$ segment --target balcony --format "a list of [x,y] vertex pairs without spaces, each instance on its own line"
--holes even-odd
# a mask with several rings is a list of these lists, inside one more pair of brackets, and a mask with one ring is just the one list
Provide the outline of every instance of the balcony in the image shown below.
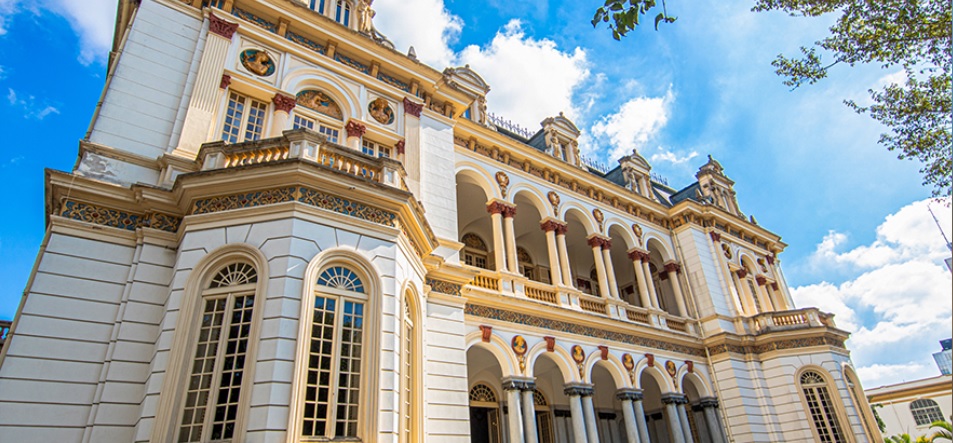
[[609,318],[631,324],[684,334],[693,335],[698,333],[696,322],[692,319],[677,317],[663,311],[633,306],[622,300],[608,299],[588,294],[573,288],[539,282],[515,274],[484,269],[464,265],[474,276],[467,288],[467,293],[479,296],[520,298],[539,303],[604,318]]
[[286,130],[281,137],[234,144],[222,142],[207,143],[202,146],[197,158],[202,171],[248,167],[297,159],[317,164],[322,167],[360,179],[407,191],[403,168],[398,161],[387,158],[369,156],[357,150],[329,142],[324,135],[306,129]]
[[803,309],[769,312],[759,314],[746,319],[748,330],[755,334],[761,334],[771,332],[824,327],[836,328],[832,314],[825,313],[820,311],[816,308],[803,308]]

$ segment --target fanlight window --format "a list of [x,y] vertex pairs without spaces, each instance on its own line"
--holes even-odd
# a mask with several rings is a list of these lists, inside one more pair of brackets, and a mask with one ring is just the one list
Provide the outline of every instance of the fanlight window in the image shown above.
[[939,421],[943,420],[943,415],[938,405],[934,400],[928,399],[920,399],[913,401],[910,405],[910,410],[916,422],[917,426],[929,425],[935,421]]
[[469,402],[488,403],[497,403],[498,401],[496,395],[491,388],[484,384],[477,384],[470,389],[469,396]]
[[489,269],[489,264],[486,243],[478,235],[471,233],[467,233],[462,237],[461,241],[465,246],[461,253],[463,258],[464,264],[485,269]]
[[213,278],[208,288],[219,288],[253,283],[257,283],[257,271],[250,264],[244,263],[234,263],[222,268]]
[[330,287],[353,292],[364,293],[364,284],[356,274],[351,270],[347,268],[339,266],[329,268],[322,272],[318,279],[318,285]]
[[824,443],[840,443],[845,441],[837,416],[835,406],[829,393],[826,381],[820,374],[814,371],[805,371],[800,377],[801,388],[809,410],[809,414],[820,441]]
[[544,395],[537,389],[538,390],[534,390],[533,396],[534,400],[534,404],[537,406],[547,406],[548,404],[546,399]]

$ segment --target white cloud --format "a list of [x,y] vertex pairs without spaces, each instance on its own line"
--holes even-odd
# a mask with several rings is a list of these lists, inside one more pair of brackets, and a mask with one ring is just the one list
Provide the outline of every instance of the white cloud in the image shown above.
[[[867,387],[898,382],[899,369],[916,367],[917,373],[903,372],[905,380],[937,374],[929,356],[936,340],[947,336],[953,317],[953,307],[950,295],[953,290],[953,278],[941,260],[951,255],[927,209],[932,200],[923,200],[909,204],[886,218],[877,229],[877,238],[872,243],[841,252],[836,251],[848,242],[848,235],[832,231],[823,239],[810,259],[815,266],[835,266],[858,275],[839,284],[825,282],[792,288],[792,296],[798,306],[813,306],[835,314],[835,322],[839,327],[852,333],[849,345],[856,363],[860,365],[858,370]],[[950,227],[953,216],[945,206],[932,203],[942,226]]]
[[56,107],[43,103],[38,103],[35,97],[30,95],[25,98],[21,98],[12,88],[8,88],[7,100],[11,106],[19,109],[22,113],[23,117],[27,119],[34,118],[38,120],[42,120],[46,117],[52,114],[59,114],[60,112]]
[[929,377],[935,375],[936,368],[931,364],[919,362],[910,362],[902,364],[876,364],[856,369],[865,389],[869,389],[887,385]]
[[10,16],[14,15],[18,8],[19,0],[0,0],[0,36],[7,34],[6,22]]
[[[604,116],[591,127],[591,131],[593,139],[607,138],[611,146],[607,158],[614,159],[627,155],[634,149],[644,148],[647,142],[654,138],[668,121],[671,103],[675,100],[671,87],[663,97],[652,97],[642,96],[631,99],[622,105],[617,112]],[[664,153],[660,158],[665,159]]]
[[698,156],[698,152],[693,150],[689,153],[684,155],[680,155],[670,150],[660,147],[660,152],[652,154],[649,160],[650,163],[667,162],[677,165],[686,163]]
[[590,77],[586,52],[578,47],[570,51],[562,51],[553,40],[545,39],[536,39],[526,36],[519,20],[513,19],[495,35],[492,41],[484,47],[470,45],[460,52],[458,59],[460,64],[469,64],[492,88],[487,98],[489,111],[498,114],[521,125],[534,132],[544,118],[557,115],[561,111],[571,120],[578,117],[584,105],[577,105],[573,100],[573,92]]
[[878,80],[878,84],[882,86],[886,86],[892,84],[896,84],[900,85],[905,84],[907,79],[907,75],[905,71],[901,69],[899,71],[885,75]]
[[442,0],[377,0],[373,6],[375,12],[374,25],[382,33],[394,42],[397,50],[405,53],[410,46],[414,46],[418,59],[440,71],[453,63],[455,56],[449,46],[457,39],[464,25],[462,19],[448,12]]
[[0,35],[7,34],[6,23],[9,18],[21,12],[26,11],[33,14],[39,14],[45,10],[61,16],[67,20],[78,37],[80,50],[79,61],[86,65],[96,62],[105,62],[112,43],[112,38],[115,22],[116,4],[115,0],[0,0]]

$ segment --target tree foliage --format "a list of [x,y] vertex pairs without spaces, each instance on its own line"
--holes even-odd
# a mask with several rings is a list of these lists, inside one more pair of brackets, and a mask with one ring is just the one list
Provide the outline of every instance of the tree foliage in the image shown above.
[[[953,125],[953,83],[950,78],[953,59],[952,7],[948,0],[755,0],[754,11],[782,11],[794,16],[815,17],[834,13],[837,18],[828,35],[809,48],[803,46],[798,57],[779,56],[772,64],[785,84],[794,88],[815,83],[825,78],[835,65],[877,64],[886,69],[902,69],[905,80],[870,91],[871,104],[859,104],[850,100],[844,101],[849,107],[882,123],[889,130],[880,136],[880,143],[898,154],[899,159],[918,159],[922,165],[923,184],[932,188],[933,195],[939,197],[953,194],[951,175],[953,168],[953,137],[950,130]],[[657,6],[656,2],[632,0],[628,2],[609,0],[598,9],[592,23],[613,21],[609,26],[614,38],[619,38],[639,24],[638,18]],[[662,11],[656,19],[656,26],[669,17],[662,4]]]
[[939,420],[932,423],[930,427],[932,429],[936,428],[936,431],[931,435],[930,440],[931,442],[938,443],[943,440],[949,441],[953,441],[953,425],[949,422]]

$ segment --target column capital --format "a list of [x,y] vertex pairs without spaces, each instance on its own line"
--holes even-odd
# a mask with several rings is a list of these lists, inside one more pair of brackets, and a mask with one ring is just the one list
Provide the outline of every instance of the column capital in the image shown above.
[[363,136],[366,131],[366,126],[358,121],[351,119],[345,126],[348,137],[355,137],[359,138]]
[[609,249],[604,245],[608,242],[611,247],[611,240],[599,234],[592,234],[587,237],[587,243],[591,248],[599,247],[603,249]]
[[720,405],[717,397],[703,397],[698,400],[697,405],[703,408],[716,408]]
[[550,231],[557,231],[561,228],[565,229],[566,224],[558,220],[552,218],[548,218],[541,221],[540,224],[540,229],[547,232]]
[[564,394],[568,396],[591,396],[593,393],[593,387],[589,384],[573,383],[564,385]]
[[504,218],[512,218],[515,216],[517,208],[515,205],[504,205],[503,208],[502,214]]
[[275,94],[272,100],[276,111],[281,111],[289,113],[293,110],[296,105],[296,98],[291,96],[282,94],[280,92]]
[[664,264],[664,269],[668,272],[676,272],[676,273],[680,272],[681,267],[679,263],[673,260],[674,261],[669,261]]
[[623,400],[640,401],[644,399],[643,391],[639,389],[624,388],[617,390],[616,395],[619,400]]
[[401,139],[403,140],[398,141],[395,147],[398,155],[403,155],[405,152],[405,140]]
[[413,116],[419,118],[421,114],[423,108],[423,104],[416,103],[406,96],[403,100],[403,105],[405,113]]
[[209,32],[223,37],[226,39],[230,40],[239,27],[239,23],[232,23],[224,20],[218,17],[214,14],[210,12],[209,17]]
[[645,262],[649,261],[650,255],[646,250],[637,247],[630,249],[627,253],[628,257],[633,261],[641,261]]
[[759,286],[764,286],[767,282],[767,278],[762,275],[757,275],[755,278],[756,281]]
[[488,212],[492,214],[502,214],[506,211],[507,203],[501,200],[493,199],[487,203],[486,207]]
[[743,279],[747,276],[747,271],[744,269],[739,269],[734,271],[738,278]]
[[535,380],[531,378],[507,377],[502,380],[502,386],[503,390],[508,391],[514,390],[525,391],[531,391],[535,389]]
[[220,89],[227,89],[230,85],[232,79],[230,75],[226,74],[222,74],[221,80],[220,83]]
[[709,234],[710,237],[713,242],[720,242],[721,238],[721,234],[717,232],[713,231],[710,231]]
[[662,403],[667,404],[676,404],[674,405],[683,404],[687,404],[689,399],[683,394],[669,392],[671,393],[662,393],[661,398]]
[[770,285],[773,290],[777,291],[779,290],[779,286],[777,282],[772,282]]

